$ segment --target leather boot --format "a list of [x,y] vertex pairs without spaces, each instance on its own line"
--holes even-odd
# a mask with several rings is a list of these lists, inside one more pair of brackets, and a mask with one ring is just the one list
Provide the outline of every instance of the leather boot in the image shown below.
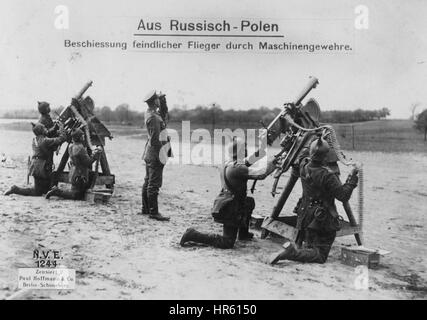
[[251,219],[251,216],[252,212],[250,212],[245,218],[243,222],[243,224],[239,229],[238,240],[248,241],[252,240],[252,239],[254,235],[253,233],[249,232],[249,228]]
[[194,242],[199,243],[215,246],[215,245],[217,241],[217,237],[216,235],[206,234],[199,232],[193,228],[188,228],[184,234],[183,235],[180,241],[180,245],[183,246],[188,242],[190,241]]
[[18,188],[16,185],[13,185],[12,187],[7,190],[4,194],[6,196],[11,195],[9,194],[14,194]]
[[142,192],[142,209],[140,213],[137,214],[139,214],[148,215],[149,213],[148,198],[146,190],[143,189]]
[[10,189],[6,191],[4,195],[17,194],[17,195],[30,196],[38,196],[42,195],[38,193],[35,188],[21,188],[15,185],[13,185]]
[[292,258],[296,255],[297,251],[295,244],[291,242],[285,242],[287,243],[283,244],[284,250],[279,253],[274,254],[272,255],[270,260],[270,264],[274,264],[281,260],[284,260]]
[[60,196],[61,193],[59,188],[56,186],[53,187],[53,188],[46,193],[45,198],[48,199],[52,196]]
[[245,241],[249,241],[253,239],[254,235],[253,233],[248,231],[249,228],[245,227],[240,227],[242,228],[239,228],[238,240]]
[[148,198],[149,212],[149,216],[152,220],[153,219],[160,221],[169,221],[170,219],[171,218],[161,215],[158,211],[158,196],[156,195],[153,196],[149,195]]

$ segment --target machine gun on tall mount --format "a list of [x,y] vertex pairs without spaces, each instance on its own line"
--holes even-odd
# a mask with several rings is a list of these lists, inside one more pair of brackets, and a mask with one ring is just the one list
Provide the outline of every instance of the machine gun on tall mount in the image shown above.
[[[292,166],[297,165],[301,157],[307,154],[310,144],[317,136],[322,135],[328,142],[330,149],[327,159],[328,163],[336,165],[338,161],[347,166],[355,166],[359,172],[359,197],[358,202],[359,218],[357,223],[349,203],[345,202],[343,206],[349,221],[342,221],[342,229],[337,232],[337,236],[354,234],[358,245],[363,244],[361,239],[363,216],[363,173],[362,166],[347,158],[342,151],[333,128],[329,125],[320,125],[320,108],[317,102],[311,98],[303,105],[304,98],[320,83],[316,77],[310,77],[308,84],[296,98],[293,102],[284,104],[283,109],[267,127],[267,144],[271,145],[280,135],[285,134],[280,143],[280,150],[275,156],[277,168],[274,174],[274,181],[271,193],[273,197],[277,194],[276,190],[281,175],[289,170]],[[271,232],[292,240],[297,239],[296,220],[296,215],[280,217],[279,216],[299,177],[299,173],[294,172],[290,176],[270,216],[264,220],[262,236],[264,238]],[[254,180],[253,191],[256,182]]]
[[[105,138],[113,139],[113,137],[111,133],[99,119],[94,114],[94,103],[90,96],[83,97],[86,91],[91,87],[93,82],[89,81],[72,99],[70,105],[63,109],[55,121],[64,124],[64,128],[68,133],[77,128],[81,128],[85,135],[85,142],[89,155],[93,153],[94,145],[102,149],[101,153],[95,165],[95,169],[90,176],[90,184],[91,188],[87,191],[85,199],[96,201],[100,199],[103,201],[108,200],[114,192],[115,176],[111,173],[104,148],[105,144]],[[69,173],[64,170],[69,159],[68,146],[67,146],[58,167],[53,173],[53,181],[56,186],[60,182],[69,183]],[[104,185],[104,189],[96,189],[94,188]],[[101,173],[98,172],[99,165],[101,168]]]

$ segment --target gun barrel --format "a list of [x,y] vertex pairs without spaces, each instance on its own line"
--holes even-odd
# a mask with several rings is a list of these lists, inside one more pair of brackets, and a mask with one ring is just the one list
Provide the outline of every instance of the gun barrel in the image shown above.
[[93,82],[94,81],[90,81],[86,83],[84,87],[80,90],[74,98],[76,99],[80,99],[83,95],[89,88],[90,87],[92,86]]
[[[59,121],[64,122],[70,117],[71,113],[71,110],[69,105],[68,107],[64,108],[59,115],[58,118]],[[75,96],[74,98],[76,99],[80,99],[87,90],[92,86],[93,82],[94,81],[88,81],[84,86]]]
[[294,101],[294,105],[296,106],[300,105],[302,101],[312,89],[316,87],[319,82],[317,78],[315,77],[310,77],[309,83],[307,85],[296,98]]

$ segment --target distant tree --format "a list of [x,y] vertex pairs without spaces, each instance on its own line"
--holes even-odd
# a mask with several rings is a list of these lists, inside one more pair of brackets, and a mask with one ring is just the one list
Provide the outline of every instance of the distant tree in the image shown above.
[[106,106],[105,106],[100,110],[99,115],[101,120],[109,122],[114,121],[115,117],[113,112],[110,107]]
[[390,110],[387,108],[382,108],[379,113],[379,117],[381,118],[385,118],[384,119],[391,114]]
[[412,118],[413,121],[417,120],[415,118],[415,116],[416,108],[421,104],[418,102],[414,102],[416,103],[412,103],[410,107]]
[[118,121],[123,122],[129,122],[130,118],[129,105],[125,103],[121,104],[115,108],[115,113]]
[[426,141],[427,139],[427,109],[426,109],[420,113],[416,118],[414,126],[415,129],[423,133],[424,133],[424,141]]

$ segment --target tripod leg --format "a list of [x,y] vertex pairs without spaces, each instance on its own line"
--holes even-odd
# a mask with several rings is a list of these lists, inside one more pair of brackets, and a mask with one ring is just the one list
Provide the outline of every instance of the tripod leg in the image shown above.
[[59,177],[62,172],[63,172],[69,157],[68,146],[71,144],[68,144],[66,149],[61,159],[59,166],[58,166],[57,170],[52,173],[52,186],[57,186],[59,181]]
[[277,218],[280,214],[290,194],[299,178],[297,175],[291,174],[291,175],[283,191],[282,192],[280,197],[278,201],[273,209],[273,211],[271,215],[271,218]]
[[[352,226],[354,227],[358,225],[356,220],[353,214],[352,210],[348,201],[347,201],[343,203],[343,205],[344,209],[349,220],[350,226]],[[363,244],[362,243],[361,234],[357,233],[354,234],[357,243],[359,246]]]
[[[276,204],[270,217],[274,219],[277,218],[280,214],[290,194],[299,178],[299,176],[292,169],[292,172],[288,181],[287,182],[285,187],[281,194],[279,199]],[[265,229],[263,229],[261,235],[261,239],[263,239],[267,237],[269,233],[269,231]]]

